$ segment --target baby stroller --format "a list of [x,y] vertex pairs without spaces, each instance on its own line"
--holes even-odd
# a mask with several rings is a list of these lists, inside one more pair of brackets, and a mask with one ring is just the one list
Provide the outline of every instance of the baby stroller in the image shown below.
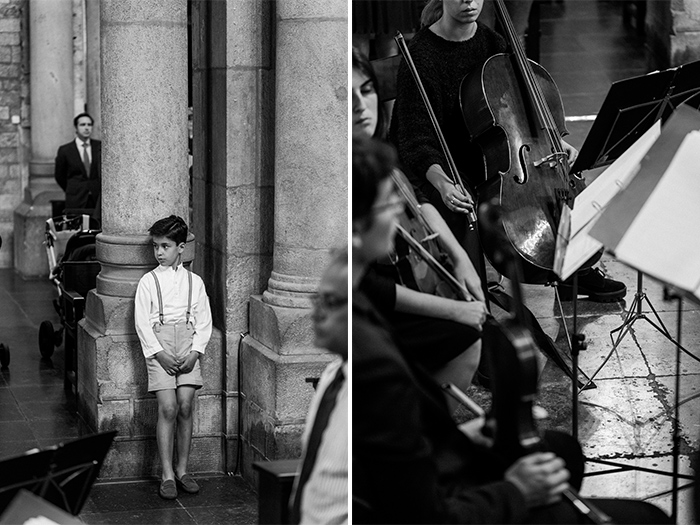
[[54,353],[54,347],[61,345],[61,340],[65,339],[64,352],[65,350],[64,387],[69,390],[76,381],[77,324],[83,317],[86,296],[89,290],[95,288],[97,275],[100,271],[100,264],[95,257],[95,237],[100,232],[98,223],[87,215],[65,216],[51,218],[46,221],[45,242],[49,266],[49,279],[56,284],[58,296],[53,302],[61,321],[61,328],[55,330],[51,321],[47,320],[41,323],[39,329],[39,349],[42,356],[48,358]]

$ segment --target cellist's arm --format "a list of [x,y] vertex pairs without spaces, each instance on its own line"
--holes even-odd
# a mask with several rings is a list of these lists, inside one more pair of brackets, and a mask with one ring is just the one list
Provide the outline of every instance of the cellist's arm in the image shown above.
[[454,275],[457,280],[465,285],[473,297],[477,300],[482,302],[485,300],[480,278],[470,259],[437,209],[431,203],[425,203],[421,205],[421,212],[434,232],[439,234],[442,245],[452,260],[454,267]]

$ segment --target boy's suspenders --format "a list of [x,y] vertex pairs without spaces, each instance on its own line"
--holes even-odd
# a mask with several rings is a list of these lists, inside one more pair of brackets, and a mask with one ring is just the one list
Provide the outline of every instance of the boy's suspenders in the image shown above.
[[[155,281],[157,293],[159,308],[159,320],[161,325],[163,325],[164,314],[163,313],[163,303],[162,294],[159,282],[157,277],[154,271],[149,272]],[[188,279],[188,302],[186,314],[186,326],[190,321],[191,312],[192,292],[192,276],[190,271],[183,268],[187,273]]]

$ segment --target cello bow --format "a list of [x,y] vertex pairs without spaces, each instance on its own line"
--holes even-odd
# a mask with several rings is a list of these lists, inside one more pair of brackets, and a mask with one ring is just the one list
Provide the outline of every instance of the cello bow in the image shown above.
[[[469,195],[458,172],[457,168],[448,146],[445,138],[417,70],[407,46],[404,38],[401,32],[398,30],[394,38],[400,51],[415,82],[424,104],[448,165],[449,171],[449,176],[455,186],[461,191],[463,195]],[[474,210],[467,211],[467,218],[469,229],[474,230],[476,225],[477,217]]]

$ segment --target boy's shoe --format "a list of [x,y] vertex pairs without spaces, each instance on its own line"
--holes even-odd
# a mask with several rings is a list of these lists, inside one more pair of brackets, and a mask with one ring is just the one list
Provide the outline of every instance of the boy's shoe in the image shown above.
[[176,474],[175,478],[178,487],[179,487],[184,491],[191,494],[195,494],[199,492],[200,488],[194,479],[189,474],[185,474],[179,479]]
[[[624,298],[627,290],[625,284],[619,281],[607,278],[599,268],[581,270],[578,274],[578,294],[587,296],[592,301],[605,303],[619,301]],[[558,285],[560,299],[566,301],[572,300],[573,292],[573,276],[562,283]]]
[[159,489],[159,493],[160,497],[167,500],[171,500],[176,499],[178,495],[175,481],[173,479],[169,479],[161,482]]

